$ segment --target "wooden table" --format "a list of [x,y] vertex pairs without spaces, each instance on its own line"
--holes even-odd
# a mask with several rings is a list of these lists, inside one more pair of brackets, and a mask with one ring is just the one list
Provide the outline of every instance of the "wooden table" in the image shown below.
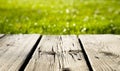
[[0,71],[120,71],[120,35],[114,35],[110,34],[102,35],[60,35],[48,35],[30,34],[18,34],[8,35],[0,34]]

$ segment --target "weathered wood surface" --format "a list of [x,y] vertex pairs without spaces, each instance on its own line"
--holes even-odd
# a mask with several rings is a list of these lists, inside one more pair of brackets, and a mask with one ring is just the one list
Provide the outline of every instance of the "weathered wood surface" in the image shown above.
[[[22,64],[26,63],[25,70],[26,71],[91,71],[89,66],[91,66],[94,71],[120,71],[120,35],[81,35],[78,37],[75,35],[60,35],[62,36],[43,35],[43,36],[40,42],[40,40],[37,39],[40,39],[40,35],[35,34],[27,35],[8,35],[0,34],[0,71],[17,71],[21,68],[22,70],[24,70],[20,67],[25,65]],[[31,49],[32,51],[34,46],[35,47],[35,51],[33,55],[31,53]],[[30,59],[30,60],[26,61],[25,62],[26,58]],[[28,55],[32,56],[31,60],[28,56],[30,56]],[[78,38],[80,39],[80,43],[79,44]],[[36,42],[39,43],[37,46]],[[82,44],[83,46],[83,47],[81,46]],[[27,62],[29,63],[27,64],[26,62]],[[87,64],[91,63],[90,64],[90,65]],[[88,61],[87,59],[88,57]]]
[[120,71],[120,35],[80,35],[79,37],[82,43],[88,57],[94,71]]
[[43,36],[40,43],[37,48],[34,54],[33,55],[32,59],[31,59],[26,68],[25,71],[89,71],[87,66],[86,63],[85,59],[84,59],[82,51],[80,45],[78,41],[78,38],[75,36]]
[[0,41],[0,71],[18,71],[21,66],[29,53],[36,42],[39,36],[40,35],[36,35],[32,34],[33,35],[7,35],[1,38]]

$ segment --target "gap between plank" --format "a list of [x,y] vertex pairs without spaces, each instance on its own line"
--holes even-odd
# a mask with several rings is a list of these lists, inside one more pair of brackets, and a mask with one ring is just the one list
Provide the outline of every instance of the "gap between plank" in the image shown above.
[[90,71],[93,71],[93,69],[89,59],[86,52],[82,43],[80,39],[78,37],[78,40],[82,50],[84,58],[85,58],[87,65]]
[[6,36],[7,35],[3,34],[1,35],[0,33],[0,39]]
[[33,47],[27,56],[25,60],[21,66],[19,70],[20,71],[24,71],[24,70],[29,62],[33,54],[39,43],[42,37],[42,34],[38,39]]

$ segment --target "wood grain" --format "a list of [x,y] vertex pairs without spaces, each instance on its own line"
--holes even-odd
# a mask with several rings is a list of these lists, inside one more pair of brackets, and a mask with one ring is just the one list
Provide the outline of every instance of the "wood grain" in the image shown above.
[[4,38],[0,39],[0,71],[18,71],[21,66],[29,53],[39,37],[39,35],[35,35],[33,34],[31,35],[6,35]]
[[80,35],[79,37],[83,45],[84,49],[86,52],[86,53],[88,56],[90,62],[94,71],[120,71],[120,38],[119,40],[120,35],[114,36],[116,35]]
[[32,58],[26,68],[25,71],[88,71],[88,68],[86,64],[85,60],[83,56],[82,51],[79,44],[77,37],[73,35],[69,36],[65,35],[66,36],[51,36],[47,35],[47,36],[44,35],[41,40],[41,41],[34,54]]

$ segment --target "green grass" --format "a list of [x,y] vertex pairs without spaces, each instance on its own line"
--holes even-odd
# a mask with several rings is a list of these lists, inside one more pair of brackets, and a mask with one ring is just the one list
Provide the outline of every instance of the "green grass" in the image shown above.
[[0,0],[0,33],[10,34],[23,33],[31,33],[50,34],[120,34],[120,0]]

